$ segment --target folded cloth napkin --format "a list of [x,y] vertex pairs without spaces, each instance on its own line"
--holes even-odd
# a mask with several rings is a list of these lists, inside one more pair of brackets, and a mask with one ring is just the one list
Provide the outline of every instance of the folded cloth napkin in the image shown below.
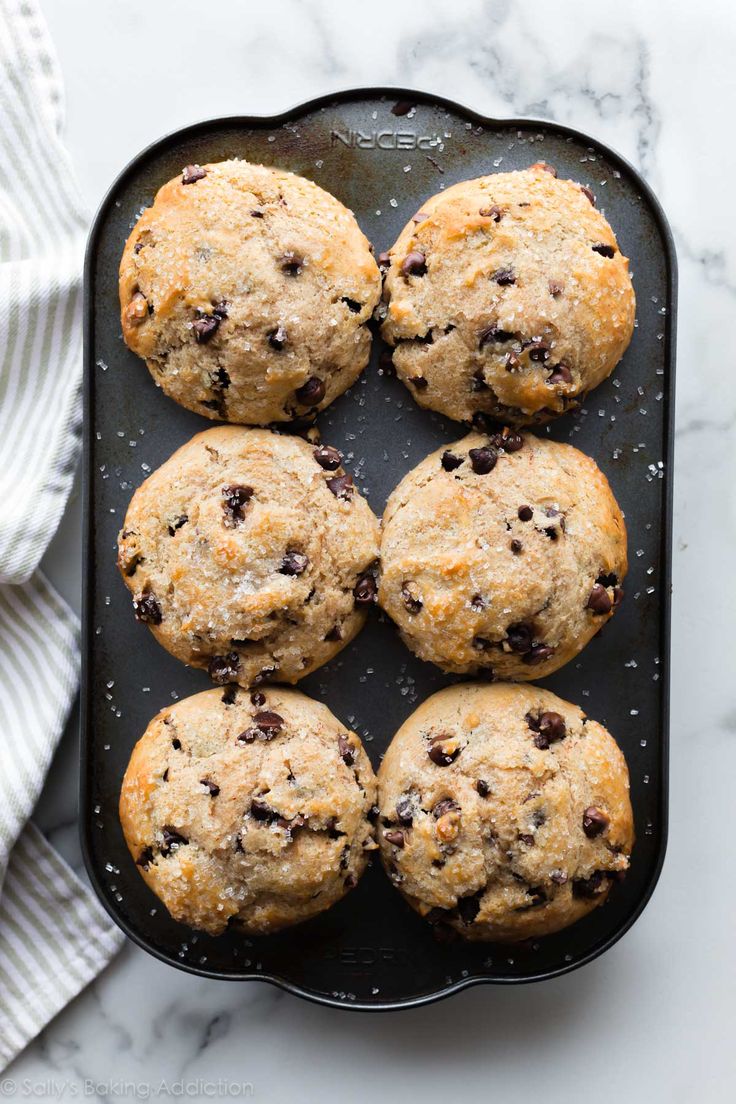
[[108,962],[124,940],[90,891],[65,864],[29,820],[73,700],[78,684],[78,626],[74,615],[36,568],[62,516],[71,485],[80,438],[81,276],[87,219],[61,139],[63,100],[58,65],[35,0],[0,0],[0,1071]]

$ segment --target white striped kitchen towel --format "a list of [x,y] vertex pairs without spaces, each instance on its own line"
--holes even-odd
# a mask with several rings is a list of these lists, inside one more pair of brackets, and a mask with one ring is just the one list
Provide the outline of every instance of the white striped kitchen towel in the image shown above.
[[78,453],[80,421],[81,323],[81,272],[87,219],[60,136],[63,120],[62,84],[46,28],[34,0],[0,0],[0,1070],[100,971],[124,940],[94,897],[29,821],[76,691],[78,679],[78,627],[73,614],[36,568],[63,514]]

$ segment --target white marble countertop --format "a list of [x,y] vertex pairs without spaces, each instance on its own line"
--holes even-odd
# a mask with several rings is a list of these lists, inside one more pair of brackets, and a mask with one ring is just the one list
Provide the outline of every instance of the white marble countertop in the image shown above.
[[[668,858],[655,895],[633,930],[605,956],[572,975],[533,987],[475,989],[428,1009],[374,1016],[317,1008],[265,985],[216,982],[185,976],[129,945],[109,970],[58,1018],[9,1070],[18,1097],[132,1099],[178,1079],[204,1082],[190,1087],[189,1099],[207,1099],[207,1082],[251,1083],[253,1098],[271,1102],[351,1101],[544,1100],[722,1101],[734,1090],[734,918],[736,889],[724,818],[733,803],[730,785],[736,762],[735,648],[729,622],[736,613],[733,563],[736,532],[733,487],[736,399],[732,329],[736,298],[736,240],[732,211],[736,147],[730,135],[730,109],[736,109],[736,11],[729,1],[621,0],[613,7],[577,0],[554,4],[539,0],[374,1],[371,5],[332,0],[273,0],[263,7],[230,0],[207,5],[193,0],[106,2],[43,0],[67,84],[68,138],[85,195],[93,209],[117,172],[140,148],[166,131],[207,116],[275,111],[335,88],[386,83],[433,90],[494,116],[543,116],[589,132],[622,152],[651,182],[671,220],[679,252],[680,279],[673,604],[671,812]],[[38,819],[56,845],[80,869],[76,827],[77,737],[73,718],[42,801]],[[74,606],[80,594],[80,506],[77,492],[46,559],[45,568]]]

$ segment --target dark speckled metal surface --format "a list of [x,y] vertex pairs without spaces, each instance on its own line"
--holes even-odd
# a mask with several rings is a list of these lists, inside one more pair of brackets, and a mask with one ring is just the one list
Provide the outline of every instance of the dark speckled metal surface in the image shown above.
[[[640,913],[656,882],[666,843],[671,457],[674,374],[675,257],[671,236],[659,206],[639,176],[626,163],[588,137],[545,122],[485,120],[458,106],[405,90],[362,90],[320,100],[273,119],[235,118],[203,123],[162,139],[128,166],[105,199],[91,233],[86,270],[86,576],[81,779],[82,841],[91,878],[104,904],[133,940],[175,966],[216,977],[267,979],[305,997],[350,1008],[383,1009],[423,1003],[478,982],[520,982],[556,975],[590,960],[615,941]],[[522,948],[436,943],[428,927],[402,902],[376,863],[349,897],[323,916],[278,935],[251,941],[233,933],[214,940],[175,923],[143,883],[125,847],[117,816],[118,790],[131,749],[158,708],[210,685],[206,675],[172,659],[133,618],[130,600],[115,567],[116,536],[134,488],[188,438],[212,423],[179,407],[155,388],[145,365],[123,346],[118,318],[117,273],[122,246],[141,208],[150,204],[158,187],[189,163],[240,157],[288,168],[315,180],[351,208],[377,251],[387,248],[425,197],[461,179],[547,160],[563,175],[590,185],[631,261],[638,304],[635,338],[613,377],[589,396],[583,411],[563,417],[544,431],[591,454],[606,473],[627,517],[630,564],[623,609],[577,660],[543,683],[610,727],[630,762],[637,840],[630,876],[592,916],[564,932]],[[371,365],[357,384],[318,419],[323,440],[339,447],[377,514],[402,476],[430,451],[463,435],[464,428],[418,409],[401,383],[377,372],[381,341],[375,340]],[[389,624],[377,616],[339,658],[299,684],[362,734],[375,765],[397,728],[422,699],[452,680],[411,656]]]

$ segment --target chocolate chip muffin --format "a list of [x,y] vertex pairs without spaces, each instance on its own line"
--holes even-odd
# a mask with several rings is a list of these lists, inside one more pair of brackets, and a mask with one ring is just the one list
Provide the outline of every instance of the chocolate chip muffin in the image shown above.
[[430,455],[403,479],[388,500],[383,519],[379,602],[400,628],[405,644],[420,657],[456,674],[482,673],[504,678],[525,680],[548,675],[575,657],[611,616],[623,597],[621,583],[627,570],[626,535],[624,519],[606,479],[592,459],[572,447],[508,428],[491,436],[475,434]]
[[207,668],[214,682],[249,684],[270,678],[292,683],[329,660],[357,634],[376,595],[372,566],[378,554],[378,522],[343,467],[339,450],[259,428],[221,427],[197,434],[145,481],[132,498],[119,539],[119,569],[133,597],[133,611],[167,650],[187,664]]
[[368,361],[371,339],[366,325],[380,296],[380,276],[368,243],[351,213],[337,199],[310,181],[279,169],[232,160],[203,166],[191,165],[160,189],[152,206],[140,216],[125,246],[120,269],[120,296],[123,337],[130,348],[145,360],[156,384],[180,404],[211,419],[260,425],[310,418],[353,384]]
[[541,423],[579,404],[587,393],[609,375],[626,350],[633,332],[635,303],[627,262],[606,219],[596,209],[592,191],[571,181],[557,179],[554,169],[540,162],[524,171],[496,174],[456,184],[426,201],[402,232],[389,254],[382,257],[385,273],[383,337],[394,347],[393,362],[418,403],[460,421],[482,421],[486,417],[516,424]]
[[575,706],[535,686],[466,684],[446,689],[430,697],[402,726],[386,752],[379,774],[379,841],[383,862],[393,883],[422,916],[469,939],[507,942],[542,936],[565,928],[605,901],[613,881],[623,878],[635,838],[625,758],[610,734]]
[[251,934],[267,933],[303,921],[330,907],[357,883],[376,844],[368,817],[375,800],[375,777],[359,738],[339,722],[326,707],[293,690],[271,687],[253,692],[214,689],[185,699],[161,711],[151,722],[133,752],[124,778],[120,801],[120,818],[128,847],[146,882],[176,920],[216,936],[232,925]]

